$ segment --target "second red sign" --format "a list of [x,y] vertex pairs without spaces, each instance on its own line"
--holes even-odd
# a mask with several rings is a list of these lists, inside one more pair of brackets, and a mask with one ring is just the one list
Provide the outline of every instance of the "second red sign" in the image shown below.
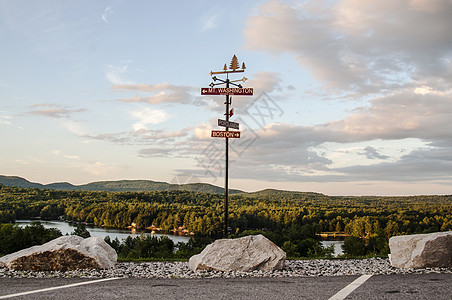
[[211,137],[228,138],[240,138],[240,131],[222,131],[212,130],[211,135]]

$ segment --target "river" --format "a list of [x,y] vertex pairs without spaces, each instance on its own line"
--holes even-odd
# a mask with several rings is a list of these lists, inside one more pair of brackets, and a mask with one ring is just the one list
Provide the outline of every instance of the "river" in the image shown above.
[[[150,232],[133,231],[125,229],[118,229],[101,227],[87,226],[86,225],[86,229],[90,232],[91,236],[98,236],[104,238],[108,235],[112,241],[117,238],[121,241],[129,236],[135,237],[141,234],[150,235]],[[56,228],[60,230],[63,235],[70,234],[73,232],[76,227],[76,225],[62,221],[47,221],[39,220],[40,223],[44,225],[45,228]],[[333,244],[335,249],[334,256],[338,255],[343,254],[341,246],[345,243],[342,241],[322,241],[321,240],[322,246],[326,247]],[[167,234],[154,233],[152,235],[157,237],[166,236],[171,239],[175,243],[182,242],[187,243],[190,237]],[[19,226],[24,227],[31,224],[32,222],[38,220],[17,220],[16,222]]]
[[[116,238],[121,241],[129,236],[135,237],[141,234],[150,235],[152,233],[143,231],[144,232],[136,231],[132,232],[131,230],[123,229],[118,229],[101,227],[93,226],[86,226],[86,228],[91,235],[92,236],[98,236],[104,238],[108,235],[112,241]],[[62,221],[54,221],[32,220],[16,220],[16,224],[22,227],[29,225],[34,221],[38,221],[43,224],[45,228],[56,228],[60,230],[63,235],[70,234],[73,232],[76,227],[76,225]],[[170,238],[175,243],[182,242],[187,243],[190,237],[167,234],[154,233],[153,236],[157,237],[166,236]]]
[[339,255],[343,254],[342,246],[344,243],[344,241],[332,240],[331,241],[327,240],[322,240],[321,242],[323,247],[326,247],[331,245],[332,243],[334,246],[334,256],[336,257]]

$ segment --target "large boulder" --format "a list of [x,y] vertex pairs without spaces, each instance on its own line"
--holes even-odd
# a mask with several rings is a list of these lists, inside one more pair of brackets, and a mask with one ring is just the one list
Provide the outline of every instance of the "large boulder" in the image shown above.
[[4,256],[0,258],[0,266],[6,267],[10,269],[38,271],[63,271],[81,269],[104,269],[113,267],[117,261],[117,255],[114,249],[105,242],[102,238],[98,237],[83,238],[75,235],[63,236],[39,246],[35,246]]
[[250,271],[259,270],[266,271],[279,270],[283,268],[286,256],[286,253],[273,243],[262,235],[255,235],[234,239],[223,239],[217,240],[213,243],[208,245],[200,254],[192,256],[189,261],[189,266],[192,271],[200,270],[219,271]]
[[440,232],[429,234],[406,235],[402,236],[394,236],[389,239],[390,255],[390,261],[392,266],[399,268],[414,268],[437,267],[452,267],[452,231],[447,232]]

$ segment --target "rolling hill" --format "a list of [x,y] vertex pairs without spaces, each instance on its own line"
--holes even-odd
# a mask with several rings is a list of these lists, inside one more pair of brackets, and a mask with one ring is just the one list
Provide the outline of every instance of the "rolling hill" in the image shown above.
[[[75,185],[66,182],[62,182],[47,184],[43,184],[31,182],[21,177],[15,176],[8,176],[0,175],[0,185],[15,186],[25,188],[52,189],[55,190],[76,190],[99,191],[111,191],[115,192],[134,191],[157,191],[182,190],[205,193],[221,194],[224,193],[224,188],[205,183],[173,184],[148,180],[129,180],[107,181],[102,181],[94,182],[82,185]],[[228,193],[233,194],[244,193],[243,191],[232,189],[230,189]]]

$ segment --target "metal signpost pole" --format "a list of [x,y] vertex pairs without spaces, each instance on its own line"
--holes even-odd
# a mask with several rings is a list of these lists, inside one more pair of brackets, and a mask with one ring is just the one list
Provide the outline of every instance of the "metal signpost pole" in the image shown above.
[[[230,110],[231,99],[230,95],[253,96],[253,88],[244,88],[239,84],[234,82],[241,81],[245,82],[248,79],[244,77],[238,80],[229,80],[229,73],[237,73],[245,71],[245,65],[243,62],[241,70],[237,58],[234,54],[228,70],[226,63],[224,67],[223,71],[214,72],[210,72],[211,76],[215,74],[226,74],[227,78],[225,80],[215,77],[217,76],[212,77],[214,82],[219,81],[219,83],[211,83],[209,88],[201,88],[201,95],[226,95],[226,100],[225,104],[226,108],[225,114],[226,120],[218,120],[218,125],[226,128],[225,131],[220,131],[212,130],[211,137],[216,137],[225,138],[225,176],[224,199],[224,237],[227,238],[228,234],[228,188],[229,154],[229,138],[240,138],[240,131],[231,131],[229,134],[229,128],[239,129],[239,124],[234,122],[230,122],[229,119],[232,114]],[[224,84],[225,84],[227,88],[214,88],[214,86]],[[237,87],[238,88],[230,88],[230,84]]]
[[[225,174],[224,203],[224,234],[224,238],[227,238],[228,234],[228,169],[229,151],[228,142],[229,138],[227,136],[225,139]],[[225,110],[226,121],[229,122],[229,103],[230,105],[229,95],[226,95],[226,112]],[[226,83],[226,88],[229,88],[229,79],[227,76]],[[229,127],[227,125],[225,131],[229,131]]]

